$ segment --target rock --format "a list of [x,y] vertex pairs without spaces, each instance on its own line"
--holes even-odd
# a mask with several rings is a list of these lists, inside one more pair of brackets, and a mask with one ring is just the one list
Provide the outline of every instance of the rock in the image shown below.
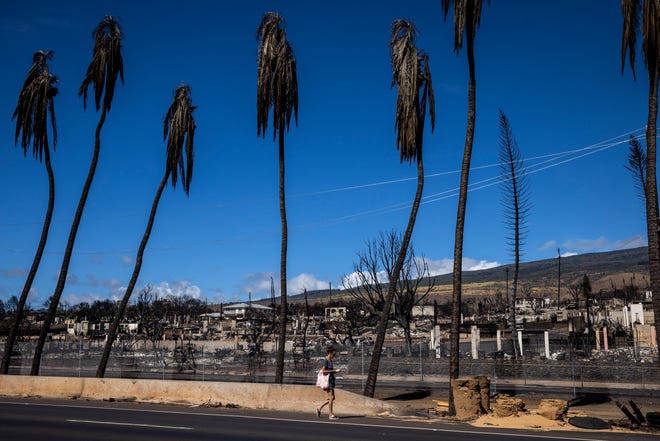
[[494,401],[495,401],[493,408],[494,413],[499,417],[517,416],[521,412],[525,412],[525,404],[522,400],[518,398],[512,397],[506,394],[498,394]]
[[568,409],[568,403],[566,400],[554,399],[542,399],[539,404],[537,412],[540,415],[550,420],[562,420],[566,417]]

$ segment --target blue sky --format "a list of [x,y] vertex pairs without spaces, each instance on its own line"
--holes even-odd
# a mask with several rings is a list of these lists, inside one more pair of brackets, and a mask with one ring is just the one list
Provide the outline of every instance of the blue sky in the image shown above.
[[[46,208],[48,184],[44,166],[14,146],[11,116],[34,50],[54,50],[50,69],[60,80],[56,106],[59,142],[52,158],[56,182],[56,203],[49,242],[30,296],[31,306],[39,306],[53,292],[73,215],[90,162],[98,114],[76,95],[93,50],[92,30],[106,13],[118,17],[124,33],[125,85],[119,85],[102,133],[100,161],[78,235],[62,300],[70,304],[121,296],[130,276],[153,197],[164,170],[165,146],[162,140],[162,121],[177,85],[190,84],[196,109],[195,169],[189,197],[179,188],[164,191],[136,289],[152,284],[160,294],[191,295],[214,303],[270,296],[270,276],[278,281],[280,242],[277,150],[270,129],[265,139],[256,137],[256,29],[265,11],[276,11],[286,19],[288,38],[296,54],[299,84],[299,121],[286,136],[286,176],[289,231],[288,294],[340,285],[342,277],[351,273],[356,253],[381,231],[405,228],[416,185],[416,167],[400,163],[394,135],[395,90],[390,88],[389,42],[391,21],[401,17],[416,23],[419,47],[429,54],[436,96],[436,130],[424,137],[426,184],[413,238],[417,254],[424,256],[435,274],[451,271],[459,174],[465,134],[467,98],[467,66],[465,51],[453,52],[453,24],[443,22],[440,1],[189,1],[185,3],[147,1],[39,2],[3,2],[0,8],[0,81],[3,85],[0,104],[0,300],[20,293],[37,245]],[[495,1],[484,7],[476,39],[477,115],[463,253],[465,271],[511,263],[498,178],[498,107],[506,113],[529,170],[530,212],[523,261],[556,257],[558,247],[566,254],[613,250],[646,245],[643,205],[625,168],[628,134],[641,135],[645,126],[648,83],[639,55],[635,83],[629,68],[620,74],[621,17],[618,0],[562,0],[553,2]]]

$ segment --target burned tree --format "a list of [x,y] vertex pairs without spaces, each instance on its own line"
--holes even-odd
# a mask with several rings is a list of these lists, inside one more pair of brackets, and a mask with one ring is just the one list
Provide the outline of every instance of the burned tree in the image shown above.
[[353,263],[354,271],[350,276],[345,276],[343,280],[343,286],[355,300],[359,302],[367,312],[378,316],[393,313],[395,321],[404,329],[407,353],[412,355],[412,340],[410,332],[413,308],[424,300],[433,287],[426,260],[415,256],[414,246],[410,244],[394,290],[393,310],[384,312],[385,298],[389,285],[389,281],[392,280],[395,263],[401,246],[401,235],[394,230],[387,233],[381,232],[375,240],[367,241],[366,248],[358,253],[358,261]]

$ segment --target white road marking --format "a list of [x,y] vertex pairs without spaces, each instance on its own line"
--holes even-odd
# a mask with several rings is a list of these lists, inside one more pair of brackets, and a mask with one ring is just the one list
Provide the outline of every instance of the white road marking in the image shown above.
[[88,420],[68,419],[65,421],[74,423],[95,424],[105,425],[128,426],[136,427],[155,428],[163,429],[182,430],[195,430],[191,427],[179,426],[153,425],[149,424],[125,423],[108,421]]

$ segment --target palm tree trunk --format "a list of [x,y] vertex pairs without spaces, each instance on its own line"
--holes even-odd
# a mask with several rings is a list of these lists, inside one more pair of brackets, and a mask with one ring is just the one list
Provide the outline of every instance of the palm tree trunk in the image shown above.
[[148,242],[152,229],[159,202],[170,175],[168,170],[162,179],[155,195],[147,225],[138,250],[132,275],[116,314],[109,330],[101,360],[97,369],[96,378],[103,378],[116,334],[137,281],[141,269],[144,251]]
[[392,271],[388,286],[388,290],[385,297],[383,308],[376,331],[377,334],[363,394],[368,397],[374,396],[381,354],[389,319],[389,314],[398,282],[414,227],[418,210],[420,205],[424,183],[424,172],[422,154],[422,149],[420,148],[417,154],[418,182],[415,196],[408,223],[407,228],[404,234],[398,256]]
[[93,154],[88,173],[74,217],[67,243],[55,291],[51,297],[48,312],[43,324],[39,337],[32,362],[31,375],[35,376],[39,374],[40,365],[43,348],[51,325],[55,317],[60,298],[64,288],[74,244],[81,219],[95,173],[100,151],[100,133],[106,117],[107,111],[106,106],[103,106],[102,112],[95,133],[95,144]]
[[[459,377],[460,310],[461,306],[462,280],[462,260],[464,227],[470,167],[476,115],[476,85],[472,34],[471,28],[466,30],[467,40],[467,50],[469,70],[468,105],[468,116],[463,159],[462,164],[455,236],[453,275],[452,316],[450,335],[450,380]],[[449,415],[455,415],[454,401],[452,388],[450,386],[449,397]],[[469,17],[465,22],[470,23]]]
[[647,157],[646,206],[649,263],[649,267],[654,315],[656,333],[660,323],[660,250],[658,208],[658,197],[656,167],[656,133],[658,102],[658,67],[654,72],[649,70],[649,88],[648,117],[646,131]]
[[513,197],[513,201],[515,214],[514,227],[514,270],[512,286],[512,291],[510,299],[510,316],[511,336],[512,346],[515,358],[518,358],[521,349],[517,347],[516,330],[516,303],[520,264],[520,214],[518,193],[517,178],[514,164],[512,159],[511,166],[512,171]]
[[1,374],[8,374],[13,348],[18,335],[25,305],[33,282],[35,277],[46,245],[53,212],[55,193],[55,189],[54,176],[50,159],[49,149],[45,147],[45,166],[47,171],[49,186],[49,198],[44,223],[41,234],[40,241],[18,303],[13,324],[10,330],[5,346],[1,369]]
[[287,264],[287,256],[288,234],[285,198],[285,172],[284,149],[284,137],[283,130],[279,130],[279,193],[281,224],[281,249],[280,272],[281,298],[280,313],[279,340],[277,350],[275,383],[283,384],[284,362],[286,339],[287,311],[287,276],[286,272]]

